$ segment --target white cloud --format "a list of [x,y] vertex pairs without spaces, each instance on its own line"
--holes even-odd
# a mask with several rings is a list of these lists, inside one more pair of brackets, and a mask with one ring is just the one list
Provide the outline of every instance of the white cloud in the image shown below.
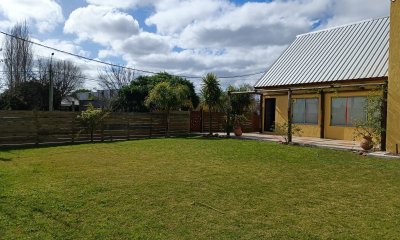
[[156,34],[145,32],[141,32],[139,35],[133,36],[125,40],[116,43],[115,48],[124,53],[129,54],[133,56],[139,56],[146,55],[154,53],[160,54],[164,54],[168,53],[171,49],[170,41],[168,37],[164,37]]
[[64,19],[61,6],[57,2],[53,0],[35,0],[33,4],[32,1],[22,0],[0,0],[0,11],[8,20],[2,23],[8,23],[9,27],[13,24],[26,20],[30,22],[34,23],[39,32],[44,32],[53,30],[56,26],[64,21]]
[[390,4],[389,0],[382,1],[370,0],[336,0],[331,2],[330,9],[332,17],[328,22],[327,26],[336,26],[359,21],[363,20],[389,16]]
[[90,6],[79,8],[73,11],[66,22],[64,28],[64,32],[67,33],[76,34],[80,40],[91,40],[95,42],[106,46],[111,44],[116,40],[123,40],[139,33],[139,24],[132,16],[109,7],[88,5]]
[[[76,34],[79,40],[89,40],[101,44],[105,47],[98,52],[98,56],[103,59],[110,57],[121,57],[129,66],[156,71],[168,71],[175,74],[192,75],[200,75],[211,71],[223,75],[238,75],[256,72],[268,68],[283,51],[294,39],[296,35],[310,31],[316,28],[324,28],[387,15],[389,14],[389,1],[360,0],[278,0],[271,2],[250,2],[240,5],[235,4],[227,0],[147,0],[143,1],[135,0],[118,1],[94,0],[86,0],[91,5],[76,10],[72,13],[65,26],[64,32]],[[153,25],[158,29],[156,33],[145,32],[134,18],[125,12],[129,8],[137,8],[146,5],[152,5],[154,12],[144,21],[148,25]],[[256,81],[258,76],[234,80],[223,80],[227,82]]]
[[156,0],[87,0],[88,3],[93,5],[106,6],[116,8],[133,8],[139,6],[143,6],[151,4],[153,4],[158,1]]
[[234,9],[234,5],[225,0],[164,0],[155,4],[156,13],[146,20],[146,24],[151,25],[156,25],[158,33],[167,34],[173,34],[180,31],[189,25],[194,24],[199,21],[211,18],[216,17],[223,12]]

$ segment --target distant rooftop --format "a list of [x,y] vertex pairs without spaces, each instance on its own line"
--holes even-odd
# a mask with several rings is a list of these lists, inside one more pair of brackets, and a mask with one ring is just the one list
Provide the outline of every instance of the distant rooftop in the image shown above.
[[389,17],[374,19],[308,33],[297,36],[296,40],[292,43],[256,84],[255,88],[278,86],[328,82],[385,77],[389,76],[388,75],[389,27],[390,29]]

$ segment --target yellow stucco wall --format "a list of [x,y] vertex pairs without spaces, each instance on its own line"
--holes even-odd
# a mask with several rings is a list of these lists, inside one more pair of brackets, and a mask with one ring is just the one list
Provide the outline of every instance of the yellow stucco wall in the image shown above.
[[[276,124],[282,124],[288,121],[288,96],[286,95],[281,95],[277,96],[268,96],[264,98],[275,98],[276,100],[276,113],[275,120]],[[317,123],[319,124],[313,125],[308,125],[296,124],[296,126],[300,127],[302,131],[301,136],[308,137],[319,137],[320,135],[320,122]],[[319,94],[296,94],[298,95],[293,95],[293,99],[300,98],[318,98],[319,100]],[[263,127],[264,125],[264,119],[265,115],[263,113]]]
[[387,136],[387,150],[394,153],[396,150],[396,144],[398,144],[400,149],[400,30],[400,0],[396,0],[395,2],[391,2],[390,33],[389,65],[388,95]]
[[351,127],[339,126],[332,126],[331,123],[331,104],[332,98],[337,97],[348,97],[363,96],[367,97],[369,93],[369,91],[350,91],[348,92],[347,92],[326,93],[325,98],[325,138],[329,139],[346,140],[355,140],[354,137],[355,128]]
[[[354,127],[331,126],[330,117],[331,119],[331,99],[334,97],[341,97],[364,96],[368,96],[371,90],[360,90],[358,91],[351,91],[337,92],[325,93],[325,114],[324,118],[325,126],[324,128],[325,138],[329,139],[350,140],[354,140]],[[276,124],[281,124],[288,121],[288,97],[289,96],[285,95],[265,96],[264,99],[271,98],[276,98],[276,113],[275,120]],[[318,117],[318,125],[305,125],[295,124],[303,130],[301,136],[306,137],[315,137],[319,138],[321,129],[321,112],[319,106]],[[322,102],[319,94],[295,94],[292,99],[301,98],[319,98],[319,105]],[[264,118],[265,116],[263,112],[263,127],[264,125]]]

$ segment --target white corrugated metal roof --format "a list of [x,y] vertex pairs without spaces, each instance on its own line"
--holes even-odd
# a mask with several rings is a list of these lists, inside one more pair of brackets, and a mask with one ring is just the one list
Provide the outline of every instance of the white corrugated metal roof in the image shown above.
[[390,29],[389,17],[376,19],[309,33],[297,36],[296,40],[294,41],[255,85],[256,88],[278,86],[327,82],[384,77],[388,77],[389,27]]

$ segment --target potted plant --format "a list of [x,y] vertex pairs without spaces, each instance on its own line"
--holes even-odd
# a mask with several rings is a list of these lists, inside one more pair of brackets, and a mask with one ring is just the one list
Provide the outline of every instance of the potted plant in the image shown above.
[[235,136],[242,136],[243,133],[242,128],[242,123],[248,120],[247,119],[244,115],[234,115],[233,120],[234,132]]
[[380,110],[382,105],[383,97],[380,95],[375,94],[377,93],[371,93],[366,99],[366,103],[364,104],[365,118],[363,119],[353,119],[353,126],[355,127],[354,138],[355,140],[361,138],[360,145],[361,148],[366,151],[370,151],[375,146],[379,144],[382,132],[385,131],[381,126],[382,117]]
[[[250,92],[254,89],[248,85],[243,85],[237,88],[230,86],[227,89],[228,95],[231,96],[227,99],[227,103],[224,109],[226,109],[228,117],[227,122],[228,127],[226,128],[229,130],[229,124],[233,127],[234,132],[236,136],[241,136],[243,133],[242,129],[242,125],[247,119],[245,116],[246,113],[252,112],[255,108],[255,100],[253,95],[245,93]],[[233,92],[243,92],[243,94],[229,94]],[[229,136],[229,131],[228,133]]]

